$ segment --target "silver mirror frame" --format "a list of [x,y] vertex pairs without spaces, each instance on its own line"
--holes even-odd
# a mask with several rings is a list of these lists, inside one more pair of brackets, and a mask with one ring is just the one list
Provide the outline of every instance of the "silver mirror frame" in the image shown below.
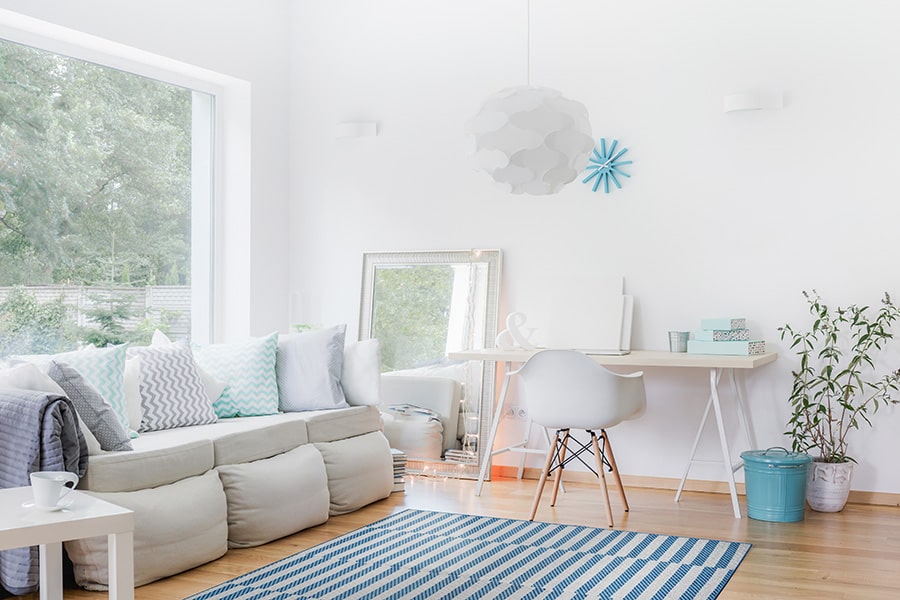
[[[472,347],[465,350],[473,350],[493,347],[498,330],[500,287],[502,268],[502,251],[498,249],[474,249],[470,250],[426,251],[364,252],[363,265],[359,330],[359,340],[370,339],[373,327],[374,291],[376,267],[388,265],[427,265],[484,263],[488,268],[486,287],[486,307],[483,331],[477,332],[471,339]],[[481,365],[480,392],[478,400],[478,431],[477,460],[474,464],[443,461],[423,465],[423,472],[438,475],[477,479],[480,465],[490,451],[481,444],[490,431],[493,414],[497,370],[495,361],[487,361]]]

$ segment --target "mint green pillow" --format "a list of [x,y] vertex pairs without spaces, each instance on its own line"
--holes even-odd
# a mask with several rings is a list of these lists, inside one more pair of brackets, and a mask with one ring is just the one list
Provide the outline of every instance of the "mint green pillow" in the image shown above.
[[275,370],[278,339],[277,332],[264,337],[235,343],[215,344],[194,348],[194,357],[198,365],[212,376],[228,384],[223,393],[212,403],[216,414],[220,418],[274,414],[279,412],[278,390]]

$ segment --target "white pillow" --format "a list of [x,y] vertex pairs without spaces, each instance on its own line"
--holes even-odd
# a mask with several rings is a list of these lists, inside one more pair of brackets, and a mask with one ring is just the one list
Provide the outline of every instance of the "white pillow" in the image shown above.
[[341,378],[341,385],[347,402],[352,406],[373,405],[381,404],[380,388],[381,376],[380,364],[381,366],[380,344],[377,338],[350,343],[345,345]]
[[[204,387],[211,402],[214,403],[221,395],[227,387],[227,383],[219,380],[197,363],[197,369]],[[151,340],[151,346],[160,346],[173,343],[167,335],[157,329],[155,330]]]
[[341,375],[343,363],[346,324],[342,324],[328,328],[309,332],[283,335],[279,336],[276,366],[280,409],[288,412],[348,407],[341,385]]

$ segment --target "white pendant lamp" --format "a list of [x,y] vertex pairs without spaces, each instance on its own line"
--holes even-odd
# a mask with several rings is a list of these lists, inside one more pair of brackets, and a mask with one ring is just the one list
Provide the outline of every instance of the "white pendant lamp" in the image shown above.
[[530,0],[528,6],[529,51],[528,64],[528,85],[505,89],[488,98],[468,126],[475,139],[475,165],[511,193],[541,195],[557,193],[583,170],[594,147],[592,131],[586,107],[579,102],[566,98],[559,92],[549,88],[530,85]]

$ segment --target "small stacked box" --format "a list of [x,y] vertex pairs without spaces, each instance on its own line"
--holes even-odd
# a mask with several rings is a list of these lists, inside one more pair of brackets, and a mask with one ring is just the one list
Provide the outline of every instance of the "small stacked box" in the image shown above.
[[688,341],[687,352],[694,354],[743,355],[756,355],[765,353],[765,342],[761,340],[751,340],[749,330],[746,326],[746,318],[716,318],[701,320],[701,330],[695,333],[694,339]]
[[401,450],[392,448],[391,452],[393,460],[393,465],[394,483],[392,491],[395,492],[404,492],[405,488],[404,477],[405,479],[407,464],[407,455]]

